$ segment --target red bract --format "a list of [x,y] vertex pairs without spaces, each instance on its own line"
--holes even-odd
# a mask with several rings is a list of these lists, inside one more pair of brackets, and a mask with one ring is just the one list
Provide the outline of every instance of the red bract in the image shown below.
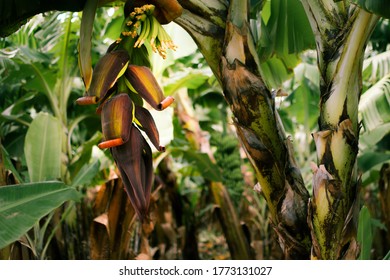
[[141,221],[143,221],[147,215],[148,211],[153,178],[153,174],[152,153],[150,148],[146,141],[138,129],[133,126],[130,133],[130,139],[122,145],[111,148],[111,152],[119,169],[121,177],[123,181],[130,200]]
[[131,124],[133,120],[133,103],[128,95],[124,93],[122,93],[111,98],[103,104],[102,108],[101,119],[102,130],[105,141],[99,144],[99,147],[102,148],[110,147],[120,145],[128,141],[130,134]]

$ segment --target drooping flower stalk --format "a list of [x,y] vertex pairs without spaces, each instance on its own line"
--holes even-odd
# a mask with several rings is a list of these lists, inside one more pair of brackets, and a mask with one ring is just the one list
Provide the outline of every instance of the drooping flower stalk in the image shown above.
[[[101,114],[102,131],[104,139],[98,146],[103,149],[109,148],[117,165],[128,196],[141,222],[147,220],[150,196],[153,182],[152,150],[139,130],[144,131],[158,151],[162,152],[166,149],[160,145],[159,134],[154,121],[149,111],[142,107],[143,100],[147,101],[155,110],[162,110],[169,106],[175,100],[171,97],[165,97],[150,68],[149,54],[145,44],[149,44],[151,49],[165,58],[167,50],[176,48],[169,36],[159,22],[161,19],[165,24],[181,14],[181,7],[176,0],[162,1],[156,1],[156,6],[139,1],[128,1],[125,7],[125,17],[119,37],[108,49],[106,54],[99,60],[94,69],[91,77],[88,68],[89,63],[87,58],[80,57],[81,72],[86,86],[86,94],[76,101],[79,105],[98,104],[97,113]],[[173,13],[169,12],[171,6],[175,8]]]

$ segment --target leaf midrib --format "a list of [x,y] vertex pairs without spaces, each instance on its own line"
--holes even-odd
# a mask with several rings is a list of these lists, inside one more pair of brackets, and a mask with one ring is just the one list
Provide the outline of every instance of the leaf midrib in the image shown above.
[[69,191],[73,189],[63,188],[61,189],[52,191],[48,193],[40,194],[32,196],[30,195],[26,198],[18,200],[17,202],[11,203],[5,207],[0,207],[0,213],[7,211],[10,209],[15,208],[23,204],[26,204],[34,201],[35,200],[42,199],[42,198],[50,196],[60,192]]

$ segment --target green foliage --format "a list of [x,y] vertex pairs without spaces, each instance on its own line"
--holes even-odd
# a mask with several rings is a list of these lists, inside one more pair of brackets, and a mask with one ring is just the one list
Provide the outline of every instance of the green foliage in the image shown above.
[[388,42],[389,44],[390,32],[390,21],[389,19],[381,18],[378,23],[371,36],[370,41],[374,50],[379,52],[383,52],[387,50]]
[[68,200],[77,200],[81,197],[76,190],[60,182],[44,182],[5,186],[0,188],[0,249],[21,237],[26,232],[38,221],[43,217],[55,209]]
[[[19,238],[35,225],[46,224],[40,229],[42,233],[50,221],[53,211],[66,201],[79,199],[80,195],[75,189],[81,186],[88,186],[108,177],[100,171],[113,167],[109,154],[94,149],[103,136],[97,131],[100,124],[93,108],[75,107],[72,101],[82,94],[83,87],[76,69],[78,30],[80,22],[78,15],[56,13],[34,18],[21,28],[19,32],[0,42],[0,134],[5,168],[13,173],[21,184],[0,188],[0,248]],[[180,196],[185,204],[188,200],[192,208],[187,213],[202,207],[199,216],[212,209],[212,204],[202,208],[207,192],[205,186],[208,181],[222,182],[227,187],[237,207],[243,192],[243,181],[240,168],[244,162],[240,157],[237,142],[228,127],[231,122],[231,113],[227,107],[220,87],[208,68],[205,60],[187,38],[182,40],[183,32],[169,26],[173,31],[173,39],[179,46],[178,52],[169,55],[164,63],[156,57],[152,57],[153,71],[163,83],[166,95],[174,95],[183,88],[188,92],[191,100],[190,104],[202,129],[212,136],[210,140],[216,163],[212,162],[208,154],[196,151],[186,137],[178,119],[174,115],[175,129],[175,139],[166,149],[174,159],[174,170],[178,178]],[[265,81],[270,88],[276,89],[274,102],[287,132],[291,137],[306,184],[310,187],[312,175],[308,162],[316,160],[311,134],[317,127],[319,96],[319,76],[313,52],[302,52],[308,48],[314,49],[314,38],[299,0],[252,1],[251,27],[261,63],[261,71]],[[364,68],[363,77],[364,89],[359,108],[363,127],[360,141],[359,169],[362,173],[363,186],[372,185],[376,188],[381,165],[390,160],[387,143],[390,130],[389,84],[390,54],[388,50],[389,21],[382,19],[374,32]],[[92,63],[104,53],[109,42],[116,39],[123,20],[120,9],[115,9],[109,20],[107,10],[98,9],[92,40]],[[370,259],[375,229],[382,225],[371,217],[367,208],[363,207],[360,213],[358,238],[362,248],[361,259]],[[256,226],[268,233],[269,227],[265,202],[256,200],[251,207],[256,208]],[[61,182],[41,182],[61,177],[70,187]],[[366,7],[371,1],[357,1]],[[22,184],[28,181],[27,171],[33,184]],[[283,97],[277,96],[280,92],[288,95]]]
[[[101,135],[95,133],[96,124],[100,125],[94,110],[80,109],[74,106],[73,100],[81,94],[81,80],[76,72],[77,66],[76,58],[79,23],[79,18],[73,14],[57,12],[35,17],[19,31],[1,42],[3,48],[0,54],[0,64],[8,67],[0,72],[0,125],[1,149],[6,169],[12,173],[20,184],[0,188],[0,208],[2,247],[18,239],[25,233],[24,239],[36,257],[45,258],[47,248],[56,231],[74,207],[68,207],[59,223],[49,232],[48,230],[55,210],[62,204],[70,200],[78,200],[81,196],[76,187],[91,184],[102,170],[99,160],[92,160],[92,146],[101,139]],[[35,182],[31,184],[23,184],[23,182]],[[26,233],[32,227],[32,232]],[[59,179],[63,182],[52,181]],[[73,186],[68,186],[64,182]]]
[[[360,148],[361,152],[358,158],[358,165],[363,174],[362,178],[364,186],[374,183],[379,179],[379,171],[383,163],[390,161],[390,157],[388,142],[390,131],[390,75],[388,74],[378,81],[363,94],[359,104],[359,110],[360,116],[364,130],[362,131],[360,139]],[[373,73],[378,72],[382,73],[387,72],[386,67],[378,67],[382,70],[376,70],[377,67],[373,67]],[[374,60],[370,59],[370,64],[375,65]],[[382,57],[386,57],[387,53],[383,53]],[[388,61],[382,64],[386,66]]]
[[367,260],[371,259],[371,254],[375,231],[379,228],[382,229],[386,229],[384,225],[377,220],[371,217],[371,215],[367,207],[363,206],[359,213],[358,226],[358,230],[357,239],[360,245],[360,251],[359,260]]
[[373,236],[371,224],[371,217],[369,211],[364,205],[360,212],[359,216],[358,233],[358,240],[361,247],[361,252],[359,258],[359,259],[363,260],[367,260],[370,259],[371,253],[372,242]]
[[390,18],[390,7],[387,0],[353,0],[351,1],[355,3],[358,5],[362,8],[369,12],[388,18]]
[[363,69],[363,74],[364,82],[366,87],[369,87],[376,83],[381,79],[387,75],[390,74],[390,51],[386,51],[379,53],[368,58],[364,60]]
[[299,62],[299,58],[297,54],[307,49],[314,47],[314,37],[312,32],[306,32],[310,29],[310,25],[301,3],[297,0],[274,0],[272,1],[259,1],[257,5],[252,6],[252,18],[251,27],[256,44],[261,63],[261,70],[265,81],[270,88],[279,88],[285,80],[291,76],[293,69]]
[[73,177],[72,182],[72,186],[75,187],[90,184],[91,182],[97,175],[100,170],[100,162],[96,159],[95,162],[85,164],[77,174]]
[[[361,99],[359,106],[359,110],[361,114],[362,118],[363,125],[366,132],[371,132],[381,126],[386,124],[390,122],[390,75],[385,76],[377,83],[364,93]],[[386,131],[390,133],[390,130]]]
[[61,162],[62,132],[62,126],[59,120],[54,117],[49,115],[46,113],[40,113],[32,122],[30,125],[26,135],[24,150],[27,165],[31,182],[38,182],[47,181],[60,178],[61,176]]
[[226,186],[231,197],[233,202],[237,208],[237,210],[242,197],[243,188],[244,184],[243,178],[241,170],[242,163],[241,158],[239,152],[239,148],[237,139],[232,135],[215,132],[211,133],[210,144],[216,148],[214,155],[217,164],[221,171],[222,179],[222,183]]
[[170,95],[174,93],[179,89],[182,88],[193,89],[197,89],[205,83],[209,78],[209,76],[204,74],[205,73],[195,71],[193,70],[187,70],[189,71],[184,71],[175,77],[176,78],[172,81],[166,86],[164,88],[165,95],[169,96]]
[[384,260],[390,260],[390,251],[389,251],[384,258]]
[[207,154],[195,151],[185,148],[172,148],[171,153],[176,157],[180,157],[189,164],[192,168],[194,170],[203,177],[207,180],[218,182],[222,182],[222,177],[220,171],[216,165],[212,162]]

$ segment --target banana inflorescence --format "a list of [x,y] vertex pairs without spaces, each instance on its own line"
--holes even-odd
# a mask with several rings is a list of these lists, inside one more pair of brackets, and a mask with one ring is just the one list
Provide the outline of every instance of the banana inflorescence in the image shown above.
[[[181,7],[176,0],[160,1],[154,1],[132,0],[125,4],[125,17],[119,38],[109,46],[106,54],[97,62],[89,81],[84,81],[86,88],[86,94],[75,101],[78,105],[98,104],[97,112],[101,115],[102,130],[104,139],[98,146],[103,149],[109,148],[117,165],[130,200],[140,219],[144,220],[147,216],[153,179],[152,153],[150,148],[140,131],[144,131],[157,150],[163,152],[165,148],[160,143],[158,130],[150,112],[142,106],[144,100],[157,110],[162,110],[169,106],[174,100],[171,96],[165,97],[150,68],[148,48],[158,53],[165,59],[168,48],[175,51],[176,47],[158,19],[162,19],[165,24],[181,14]],[[92,67],[85,51],[79,54],[79,62],[83,79],[88,76],[85,69]],[[92,5],[86,5],[86,9],[91,9]],[[171,7],[175,13],[168,12]],[[156,2],[156,6],[145,2],[152,3]],[[90,30],[91,23],[89,20],[88,26]],[[84,46],[90,44],[79,43]]]

